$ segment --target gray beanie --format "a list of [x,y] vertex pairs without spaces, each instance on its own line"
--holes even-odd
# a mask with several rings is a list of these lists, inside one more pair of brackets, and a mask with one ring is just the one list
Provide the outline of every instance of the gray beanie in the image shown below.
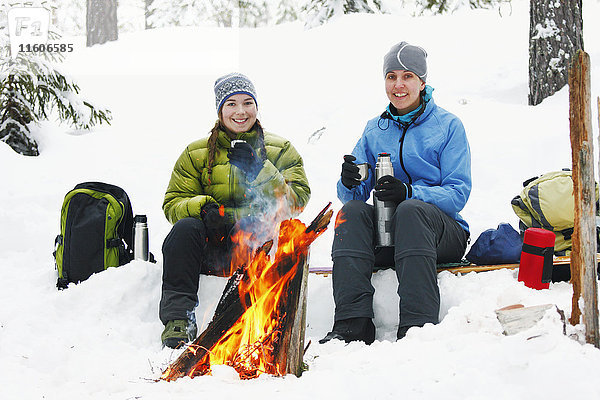
[[426,81],[427,73],[427,65],[426,60],[427,54],[425,50],[419,46],[411,45],[403,41],[393,46],[390,50],[384,57],[383,67],[384,77],[389,72],[395,70],[406,70],[414,73],[424,82]]
[[218,78],[215,82],[214,87],[216,108],[218,112],[226,100],[233,95],[238,94],[246,94],[252,97],[257,105],[255,87],[248,77],[240,73],[231,73]]

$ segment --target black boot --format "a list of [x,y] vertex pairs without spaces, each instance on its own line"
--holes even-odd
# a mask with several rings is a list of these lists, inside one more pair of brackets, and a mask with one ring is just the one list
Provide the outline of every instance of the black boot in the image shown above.
[[375,340],[375,327],[371,319],[372,318],[361,317],[359,318],[354,318],[343,320],[335,321],[332,331],[327,334],[323,339],[319,340],[319,343],[323,344],[333,339],[341,340],[347,343],[354,341],[362,341],[369,345]]
[[405,337],[406,335],[408,330],[413,327],[421,327],[424,325],[416,325],[412,326],[404,326],[398,327],[397,334],[397,340],[399,340]]

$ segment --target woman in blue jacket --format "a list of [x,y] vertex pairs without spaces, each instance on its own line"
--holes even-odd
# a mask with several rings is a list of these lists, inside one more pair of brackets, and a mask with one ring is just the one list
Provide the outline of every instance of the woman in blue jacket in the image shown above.
[[[351,155],[344,156],[341,175],[337,185],[338,198],[345,204],[338,215],[332,251],[333,267],[333,290],[335,305],[334,327],[320,343],[335,339],[348,342],[357,340],[372,343],[375,337],[373,302],[374,289],[370,281],[373,268],[394,266],[398,280],[399,307],[400,311],[397,338],[402,339],[410,327],[438,322],[440,301],[436,267],[437,263],[461,261],[469,236],[468,224],[459,214],[467,202],[471,188],[471,170],[470,151],[464,128],[459,118],[436,105],[432,97],[433,88],[426,84],[427,71],[426,52],[420,47],[401,42],[391,48],[384,58],[385,89],[390,102],[383,114],[369,121]],[[377,200],[394,203],[395,209],[392,219],[393,247],[377,247],[376,242],[376,228],[374,207],[366,203],[373,189]],[[376,182],[372,173],[367,180],[361,181],[356,164],[365,162],[375,167],[378,155],[385,152],[391,155],[394,175],[383,176]]]

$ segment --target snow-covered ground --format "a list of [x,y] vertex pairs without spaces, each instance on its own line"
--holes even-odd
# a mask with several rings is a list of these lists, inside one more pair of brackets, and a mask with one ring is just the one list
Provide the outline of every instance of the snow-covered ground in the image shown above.
[[[154,381],[179,352],[161,348],[158,313],[161,279],[161,245],[170,228],[160,209],[174,160],[188,143],[206,134],[215,121],[213,82],[219,75],[236,70],[247,74],[257,86],[260,118],[266,129],[289,138],[304,157],[313,196],[301,219],[308,223],[329,200],[338,211],[335,187],[343,154],[350,152],[368,119],[381,113],[386,104],[381,68],[382,57],[392,45],[403,39],[422,46],[429,52],[429,84],[433,86],[436,102],[461,118],[467,130],[473,157],[473,191],[463,214],[471,226],[473,237],[503,221],[518,226],[509,202],[519,191],[523,180],[541,173],[570,166],[570,155],[567,87],[535,108],[527,106],[528,30],[528,0],[513,0],[512,13],[466,9],[450,16],[407,17],[390,15],[350,15],[308,32],[299,23],[260,29],[183,28],[124,34],[116,42],[85,49],[85,38],[62,38],[77,48],[61,68],[73,76],[89,99],[112,110],[114,123],[83,133],[49,121],[33,131],[42,152],[38,158],[22,157],[0,143],[0,264],[3,280],[0,296],[0,399],[226,399],[230,398],[529,399],[600,398],[597,376],[600,351],[581,342],[582,326],[568,327],[564,337],[558,314],[550,311],[536,327],[516,336],[505,337],[493,310],[515,303],[530,305],[553,303],[570,315],[572,290],[568,283],[552,283],[549,290],[535,291],[516,281],[516,271],[501,271],[457,276],[444,272],[438,275],[442,299],[441,324],[411,330],[406,338],[396,343],[397,303],[395,275],[390,270],[374,275],[377,340],[373,345],[316,342],[332,327],[333,305],[330,277],[310,275],[306,341],[312,341],[305,358],[310,368],[301,378],[263,376],[253,381],[241,381],[230,367],[214,368],[213,375],[167,383]],[[121,185],[131,196],[135,213],[148,214],[151,249],[159,260],[156,265],[137,261],[99,274],[80,284],[58,293],[52,255],[63,197],[77,183],[95,180]],[[599,1],[584,1],[584,42],[591,59],[593,105],[600,94],[600,27],[593,20],[600,12]],[[225,282],[222,278],[202,277],[197,320],[207,323]],[[332,230],[313,243],[310,265],[329,267]],[[597,110],[593,107],[593,130],[598,133]],[[312,134],[323,127],[320,137]]]

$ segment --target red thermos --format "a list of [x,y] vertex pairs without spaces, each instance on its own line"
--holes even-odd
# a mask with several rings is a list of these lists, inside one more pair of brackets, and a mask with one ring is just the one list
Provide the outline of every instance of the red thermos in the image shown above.
[[538,228],[528,228],[525,232],[519,267],[518,280],[523,282],[528,287],[536,289],[547,289],[552,278],[553,258],[555,239],[555,234],[551,231]]

